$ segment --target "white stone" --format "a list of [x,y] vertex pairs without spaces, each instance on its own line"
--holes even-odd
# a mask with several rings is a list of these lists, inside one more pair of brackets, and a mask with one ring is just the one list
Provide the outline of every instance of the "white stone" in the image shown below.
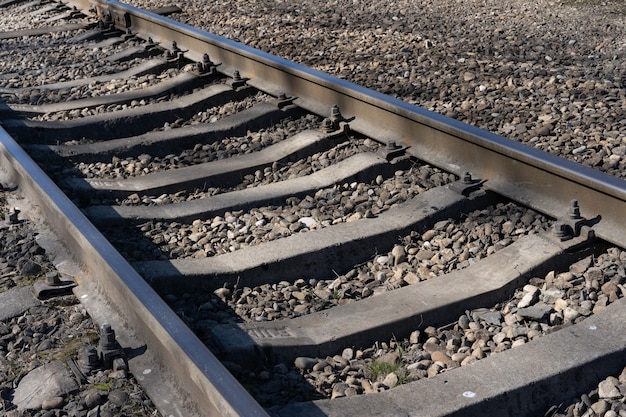
[[536,300],[536,293],[534,292],[527,292],[522,298],[518,304],[518,308],[524,308],[529,306],[533,304]]
[[622,394],[621,393],[616,385],[616,378],[608,378],[599,383],[598,388],[598,394],[600,398],[607,399],[614,399],[621,398]]
[[554,306],[554,310],[558,313],[562,312],[564,310],[568,307],[568,303],[567,301],[560,298],[556,300],[555,301]]
[[573,308],[569,307],[566,307],[563,311],[563,317],[568,320],[572,321],[576,319],[580,314],[578,311]]
[[318,222],[312,217],[303,217],[299,219],[299,222],[303,224],[308,228],[310,228]]
[[343,358],[349,361],[353,359],[354,355],[354,352],[352,348],[347,348],[342,351],[342,358]]

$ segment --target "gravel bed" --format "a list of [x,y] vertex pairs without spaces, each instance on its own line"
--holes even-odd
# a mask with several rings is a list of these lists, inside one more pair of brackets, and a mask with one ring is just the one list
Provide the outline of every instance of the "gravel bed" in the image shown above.
[[[108,161],[89,163],[80,162],[75,167],[69,168],[57,167],[55,171],[61,170],[59,175],[63,178],[71,177],[120,179],[134,177],[223,159],[240,154],[246,154],[261,150],[265,147],[276,143],[294,134],[311,127],[318,119],[314,116],[307,116],[296,120],[288,119],[282,120],[270,127],[256,131],[249,131],[246,135],[230,137],[208,143],[196,143],[193,148],[181,150],[177,155],[171,154],[161,157],[144,154],[135,157],[121,158],[114,156]],[[163,131],[186,125],[197,125],[201,123],[213,123],[220,119],[252,107],[267,100],[267,96],[261,92],[237,102],[232,102],[225,106],[214,107],[198,113],[194,122],[182,121],[167,123],[159,130]],[[122,204],[132,204],[137,199],[133,197],[122,202]],[[69,145],[79,143],[79,140],[65,143]]]
[[[426,108],[623,178],[626,164],[626,14],[609,13],[618,2],[577,8],[552,0],[434,0],[383,2],[352,0],[270,2],[264,1],[205,2],[189,0],[182,5],[184,12],[172,18],[391,95]],[[174,0],[130,0],[130,4],[149,8],[175,4]]]
[[[260,404],[270,407],[292,401],[301,401],[319,398],[335,398],[380,392],[417,379],[432,377],[448,370],[467,365],[496,353],[520,346],[544,335],[578,322],[623,297],[626,292],[623,284],[626,279],[624,268],[625,252],[616,248],[612,248],[597,258],[589,257],[571,266],[569,271],[561,273],[551,271],[544,278],[536,277],[531,279],[529,284],[517,290],[512,299],[493,306],[468,311],[455,322],[441,328],[428,327],[412,332],[409,338],[378,342],[371,346],[347,347],[333,356],[322,358],[298,357],[293,364],[277,364],[271,369],[245,370],[235,364],[226,364],[251,391]],[[609,397],[592,393],[579,404],[570,406],[578,409],[577,414],[565,414],[584,416],[582,409],[599,407],[620,411],[624,403],[602,401],[620,399],[622,395],[614,377],[603,383],[608,390],[611,384],[618,387],[619,396],[614,389]]]
[[[2,9],[0,12],[0,31],[11,31],[49,26],[54,23],[49,22],[46,20],[57,17],[60,14],[58,10],[53,10],[41,13],[36,13],[28,16],[28,19],[24,19],[24,15],[28,12],[38,11],[42,6],[40,3],[23,9],[23,5],[18,3]],[[64,22],[77,23],[84,21],[84,19],[79,17],[68,19],[63,19]]]
[[[65,121],[107,113],[109,113],[152,104],[168,102],[192,93],[193,92],[184,92],[181,94],[171,93],[167,93],[160,96],[147,99],[133,100],[129,103],[120,104],[102,105],[95,107],[87,107],[79,109],[66,110],[55,112],[51,112],[31,117],[32,120],[43,121]],[[171,68],[158,75],[145,76],[133,81],[129,80],[117,80],[107,83],[103,89],[111,88],[109,94],[115,94],[160,83],[166,79],[172,78],[181,73],[181,69]],[[55,97],[52,100],[60,99],[60,93],[53,92],[45,94]]]
[[[106,82],[94,82],[84,86],[63,89],[52,91],[34,88],[20,93],[11,95],[7,94],[1,96],[8,104],[21,104],[38,105],[54,103],[59,103],[78,99],[123,93],[129,91],[144,88],[155,85],[167,78],[173,77],[181,71],[171,69],[157,76],[153,74],[145,75],[136,78],[116,79]],[[96,113],[82,110],[67,112],[67,117],[85,116]],[[134,59],[128,62],[131,67],[142,60]],[[136,102],[138,103],[132,103],[130,107],[146,103]],[[63,119],[63,115],[58,115],[56,119]],[[52,116],[49,115],[45,117],[51,120]]]
[[[100,47],[94,42],[67,44],[67,38],[80,34],[81,30],[71,32],[60,32],[42,36],[3,40],[0,46],[0,74],[11,74],[8,78],[0,77],[0,88],[25,88],[89,77],[111,74],[129,69],[142,60],[134,60],[112,63],[107,60],[108,57],[129,47],[121,44],[104,47]],[[49,101],[55,102],[62,98],[56,96],[60,93],[55,91],[48,94],[33,94],[32,101],[29,96],[27,103],[32,104]],[[77,93],[69,92],[68,98],[80,98]],[[13,59],[18,50],[21,60]],[[64,70],[59,72],[59,66]]]
[[567,417],[572,416],[577,417],[586,416],[621,417],[626,416],[626,397],[624,394],[626,383],[626,368],[624,368],[620,374],[616,376],[610,376],[600,382],[596,388],[587,393],[582,394],[580,399],[569,404],[551,407],[544,415],[546,417]]
[[[143,154],[135,158],[120,159],[113,156],[111,163],[79,164],[77,168],[67,168],[61,167],[51,168],[54,177],[63,179],[72,176],[92,178],[126,178],[223,159],[233,155],[246,154],[260,150],[308,128],[317,121],[315,116],[308,115],[296,120],[283,120],[272,127],[255,132],[249,131],[246,136],[226,138],[220,141],[207,144],[196,144],[193,149],[184,150],[178,155],[171,154],[161,158]],[[104,197],[98,201],[92,199],[91,204],[107,204],[131,206],[146,205],[159,205],[193,200],[212,196],[218,194],[272,183],[310,174],[331,165],[331,161],[339,162],[359,152],[375,152],[381,145],[370,140],[353,138],[339,143],[328,151],[320,152],[298,161],[282,163],[274,162],[271,166],[244,176],[240,183],[232,186],[211,187],[156,196],[133,193],[123,200],[111,200]]]
[[[255,104],[269,101],[274,98],[262,92],[258,92],[254,95],[241,100],[241,102],[231,101],[222,106],[210,108],[197,113],[187,120],[180,120],[176,123],[171,125],[167,124],[163,127],[166,129],[180,126],[183,127],[196,125],[202,123],[213,123],[226,116],[231,115],[251,107]],[[306,116],[309,121],[317,119],[314,115]],[[240,152],[250,152],[244,145]],[[284,123],[284,121],[280,121],[275,124],[280,125]]]
[[[381,254],[341,275],[322,280],[309,279],[305,276],[299,277],[292,282],[283,281],[279,283],[262,285],[253,288],[247,287],[228,286],[215,290],[214,294],[186,294],[180,297],[170,294],[165,297],[173,309],[197,331],[217,323],[224,323],[242,321],[267,321],[295,317],[368,297],[439,276],[453,270],[465,268],[478,260],[507,246],[520,237],[530,233],[535,233],[550,227],[545,218],[531,210],[521,208],[513,204],[502,204],[495,207],[470,213],[459,221],[447,220],[437,223],[434,228],[423,233],[414,232],[403,238],[387,253]],[[190,306],[203,306],[198,310]]]
[[256,245],[295,234],[374,216],[385,211],[394,205],[407,201],[426,189],[443,184],[430,179],[420,180],[433,172],[430,167],[416,167],[408,171],[396,171],[395,177],[385,180],[381,174],[371,183],[354,182],[334,185],[302,198],[288,197],[286,206],[265,206],[246,211],[229,212],[207,220],[196,220],[191,224],[185,224],[162,222],[157,223],[151,222],[139,226],[145,236],[169,258],[203,258],[233,252],[244,247]]
[[[77,388],[71,395],[55,395],[43,399],[42,406],[31,410],[17,410],[12,401],[17,388],[28,378],[31,372],[35,373],[52,364],[60,364],[64,368],[68,359],[79,360],[80,349],[97,347],[99,338],[99,330],[74,295],[64,295],[40,301],[13,317],[0,321],[0,414],[9,417],[29,416],[38,417],[67,416],[81,417],[97,415],[102,416],[155,416],[159,415],[133,376],[122,370],[115,371],[97,366],[87,374],[87,383],[76,384]],[[37,233],[32,223],[23,220],[16,224],[5,221],[8,212],[4,191],[0,196],[0,294],[31,286],[36,281],[44,279],[46,275],[58,273],[42,248],[36,242]]]
[[[204,222],[199,220],[191,225],[182,225],[176,222],[149,222],[139,225],[140,235],[121,234],[114,230],[107,230],[103,232],[122,255],[134,262],[148,259],[168,259],[168,255],[172,257],[200,256],[204,257],[216,254],[219,250],[214,249],[212,240],[217,237],[210,234],[206,227],[216,222],[225,223],[224,215]],[[188,195],[184,192],[173,194],[164,194],[158,197],[132,195],[122,202],[126,205],[159,205],[209,197],[216,194],[258,186],[306,175],[330,165],[330,161],[339,162],[359,152],[376,150],[380,145],[370,140],[352,139],[340,143],[327,151],[315,154],[299,161],[286,163],[282,168],[277,162],[262,171],[258,170],[254,175],[246,175],[241,183],[232,187],[212,187],[206,190],[197,190]],[[452,175],[426,169],[425,174],[433,173],[434,181],[442,184],[454,180]],[[401,193],[397,189],[393,196],[381,195],[387,202],[393,204],[401,198],[407,198],[409,191],[403,189]],[[309,210],[313,208],[312,203],[305,198],[301,201],[293,196],[288,200],[293,208],[297,204],[301,205],[300,209]],[[236,219],[229,228],[241,229],[243,223],[252,219],[245,216],[241,219]],[[189,234],[205,234],[190,246]],[[351,202],[349,206],[338,207],[344,214],[358,206]],[[365,216],[365,209],[360,212],[356,211],[351,220]],[[277,232],[275,238],[281,237],[283,231],[277,229],[268,233]],[[408,185],[417,180],[406,177],[404,181]],[[300,231],[304,230],[300,221],[294,221]],[[235,244],[238,249],[241,244],[229,241],[227,248]],[[277,228],[286,225],[277,218]],[[102,204],[107,204],[112,202],[103,199],[98,201]],[[257,209],[271,211],[275,208],[266,207]],[[330,213],[324,213],[324,219],[330,218]],[[287,214],[275,213],[283,219]],[[242,211],[233,214],[239,216],[243,215]],[[287,226],[287,233],[291,233],[290,226]],[[227,217],[232,217],[233,213],[228,213]],[[351,196],[357,190],[351,190]],[[335,193],[331,188],[330,193]]]

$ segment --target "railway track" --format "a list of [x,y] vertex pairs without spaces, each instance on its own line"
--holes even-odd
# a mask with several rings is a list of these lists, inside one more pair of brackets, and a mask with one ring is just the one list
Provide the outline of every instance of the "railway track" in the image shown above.
[[573,413],[570,401],[624,368],[623,309],[624,187],[624,181],[227,40],[114,1],[52,5],[6,1],[2,12],[44,16],[36,27],[3,29],[3,56],[40,54],[49,61],[27,68],[6,59],[0,79],[3,172],[29,201],[86,274],[75,274],[75,292],[97,322],[113,324],[120,345],[138,353],[127,362],[163,415],[468,415],[549,415],[562,404]]

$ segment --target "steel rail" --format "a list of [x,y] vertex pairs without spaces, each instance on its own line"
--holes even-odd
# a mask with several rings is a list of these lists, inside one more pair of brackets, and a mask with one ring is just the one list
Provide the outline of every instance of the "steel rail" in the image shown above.
[[[0,166],[13,185],[17,185],[22,195],[40,210],[40,215],[65,246],[68,251],[87,273],[87,278],[76,277],[79,285],[77,289],[88,288],[98,289],[98,294],[88,293],[90,299],[103,299],[110,307],[92,305],[91,309],[104,309],[107,316],[120,316],[117,334],[142,344],[137,349],[145,349],[151,360],[161,369],[150,373],[149,378],[145,371],[145,359],[140,355],[129,359],[130,369],[142,382],[152,400],[164,416],[199,416],[214,415],[234,417],[241,416],[268,416],[262,408],[132,267],[111,245],[4,129],[0,127]],[[99,317],[103,313],[89,311]]]
[[84,9],[89,8],[103,18],[110,16],[116,27],[159,42],[168,49],[174,40],[187,58],[200,62],[205,53],[218,65],[218,71],[230,75],[236,69],[251,85],[271,94],[284,94],[295,98],[294,103],[303,108],[321,115],[328,115],[333,105],[338,105],[343,115],[353,118],[350,128],[384,143],[392,141],[409,147],[408,153],[420,159],[460,176],[469,171],[473,177],[485,180],[485,187],[555,218],[566,215],[571,200],[578,199],[583,216],[596,219],[594,229],[597,236],[626,248],[626,224],[620,220],[626,211],[626,181],[592,169],[396,99],[224,38],[112,0],[67,0],[76,7]]

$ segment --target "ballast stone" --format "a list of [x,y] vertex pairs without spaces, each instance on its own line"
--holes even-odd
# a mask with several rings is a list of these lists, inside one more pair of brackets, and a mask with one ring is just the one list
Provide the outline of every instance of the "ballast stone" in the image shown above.
[[34,297],[32,287],[30,286],[18,286],[7,291],[0,293],[0,321],[4,322],[22,314],[31,308],[40,304],[38,300]]
[[41,409],[44,401],[54,397],[64,397],[79,390],[77,382],[72,378],[71,374],[63,362],[55,361],[37,368],[26,375],[20,382],[14,393],[13,399],[13,403],[20,411]]

